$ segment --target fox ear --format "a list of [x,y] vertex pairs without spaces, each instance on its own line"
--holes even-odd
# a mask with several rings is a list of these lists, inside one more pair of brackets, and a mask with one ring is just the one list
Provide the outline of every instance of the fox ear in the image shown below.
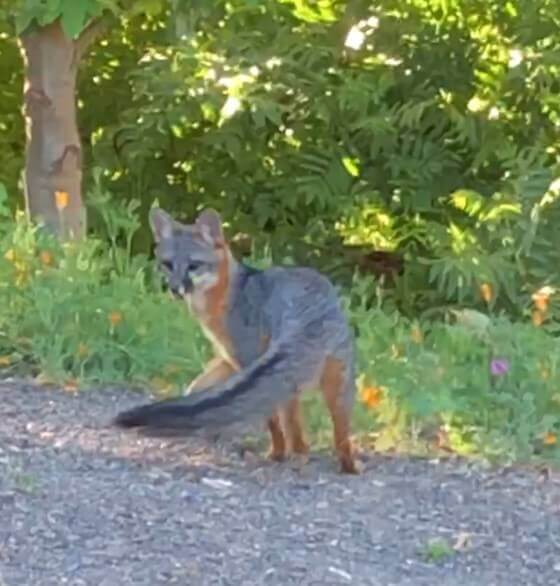
[[150,225],[156,242],[166,239],[171,238],[173,232],[174,220],[164,210],[157,208],[153,208],[150,210],[149,217]]
[[214,209],[206,209],[201,212],[196,220],[196,225],[204,239],[210,244],[217,246],[222,246],[225,241],[222,226],[221,216]]

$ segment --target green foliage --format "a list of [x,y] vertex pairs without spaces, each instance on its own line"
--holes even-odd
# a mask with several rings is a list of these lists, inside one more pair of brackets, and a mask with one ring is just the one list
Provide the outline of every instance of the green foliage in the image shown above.
[[455,553],[454,548],[444,539],[439,538],[430,540],[425,545],[420,552],[421,557],[428,563],[440,563],[452,557]]
[[[466,454],[475,453],[502,459],[526,458],[541,452],[556,458],[559,454],[555,444],[560,428],[560,342],[544,329],[525,322],[513,322],[504,316],[491,318],[475,311],[456,312],[456,320],[447,319],[421,323],[407,319],[397,313],[355,304],[351,314],[358,331],[358,346],[363,402],[370,403],[371,389],[376,389],[382,399],[373,402],[373,411],[382,430],[377,441],[378,447],[386,449],[425,439],[434,440],[433,434],[446,437],[444,443],[453,451]],[[356,283],[353,296],[358,297],[369,283]]]
[[28,31],[30,27],[36,26],[40,27],[45,26],[60,18],[63,29],[69,38],[76,38],[81,33],[89,19],[99,16],[108,6],[107,2],[96,0],[22,0],[15,6],[15,32],[19,35]]
[[487,281],[493,288],[496,306],[521,314],[531,289],[560,278],[554,258],[558,237],[553,228],[558,210],[557,189],[552,189],[558,170],[556,136],[560,111],[556,88],[560,37],[550,23],[560,19],[557,5],[522,1],[477,3],[459,1],[436,5],[419,0],[391,0],[372,5],[367,3],[240,1],[192,4],[187,15],[177,2],[150,19],[129,19],[88,62],[94,76],[82,77],[83,127],[92,137],[92,157],[104,170],[104,180],[119,197],[140,199],[143,209],[155,198],[178,214],[189,218],[201,205],[213,205],[231,222],[232,230],[270,244],[275,258],[288,250],[299,262],[312,263],[348,281],[353,271],[343,245],[354,244],[401,253],[406,260],[404,272],[391,287],[397,307],[409,314],[439,305],[480,302],[478,288]]
[[[494,293],[493,305],[521,317],[532,289],[560,281],[557,266],[558,166],[557,129],[560,119],[557,85],[560,9],[555,3],[527,0],[428,3],[423,0],[385,0],[375,5],[365,2],[250,1],[188,2],[153,0],[132,3],[101,0],[20,2],[20,13],[44,23],[61,13],[72,35],[104,9],[120,16],[121,22],[89,55],[80,79],[80,122],[85,150],[86,186],[91,187],[93,167],[103,168],[102,183],[121,200],[139,199],[141,218],[154,199],[186,218],[204,204],[218,208],[231,224],[231,231],[248,234],[257,244],[268,243],[275,258],[288,252],[299,262],[314,264],[349,284],[356,256],[346,254],[348,244],[396,252],[406,259],[403,273],[380,284],[390,290],[397,308],[410,315],[426,309],[460,303],[480,304],[479,285],[489,283]],[[0,38],[9,50],[0,60],[10,82],[0,89],[10,116],[7,131],[0,138],[0,156],[8,165],[7,185],[14,194],[24,141],[19,117],[14,115],[21,82],[20,62],[11,39]],[[145,222],[135,243],[139,250],[147,250],[148,234]]]
[[173,391],[199,371],[205,356],[206,346],[200,338],[199,330],[186,315],[186,310],[162,292],[146,258],[140,255],[132,257],[126,249],[113,244],[120,240],[130,243],[138,221],[130,207],[125,212],[98,192],[90,203],[101,206],[110,244],[95,238],[80,244],[60,244],[28,223],[20,213],[15,218],[3,207],[0,229],[0,350],[2,363],[17,371],[30,366],[45,380],[60,382],[78,381],[82,384],[124,382],[143,385],[150,383],[157,388]]
[[7,186],[12,197],[11,204],[15,207],[14,194],[18,193],[17,186],[23,165],[24,147],[25,138],[21,110],[22,90],[23,80],[22,69],[23,65],[16,42],[6,21],[0,15],[0,77],[3,81],[0,85],[0,169],[2,169],[1,180]]
[[24,34],[36,27],[41,27],[51,24],[59,18],[64,31],[69,38],[76,40],[89,23],[98,18],[105,12],[116,14],[129,14],[133,15],[144,14],[158,14],[162,10],[165,3],[164,0],[138,0],[134,1],[118,0],[18,0],[7,7],[0,3],[0,16],[12,17],[16,35]]

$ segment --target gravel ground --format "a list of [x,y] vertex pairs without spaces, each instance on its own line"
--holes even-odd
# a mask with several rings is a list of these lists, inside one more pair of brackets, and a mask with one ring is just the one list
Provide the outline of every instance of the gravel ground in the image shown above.
[[[8,586],[86,585],[105,586],[179,584],[184,586],[227,585],[389,585],[511,586],[556,585],[560,583],[560,476],[525,470],[489,470],[461,461],[438,462],[361,454],[363,473],[357,477],[340,476],[331,454],[314,454],[306,465],[297,462],[267,463],[259,452],[241,456],[238,450],[198,440],[146,438],[112,429],[106,424],[118,410],[143,401],[136,393],[115,390],[74,395],[20,381],[0,382],[0,584]],[[430,545],[437,538],[448,547]]]

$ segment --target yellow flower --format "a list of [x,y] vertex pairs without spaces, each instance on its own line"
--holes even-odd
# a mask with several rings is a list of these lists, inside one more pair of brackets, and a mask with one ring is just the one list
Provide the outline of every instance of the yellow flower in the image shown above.
[[11,357],[8,355],[4,356],[0,356],[0,366],[9,366],[12,362]]
[[487,303],[488,303],[492,300],[493,296],[493,291],[492,286],[488,283],[482,283],[479,288],[480,294],[483,300]]
[[41,261],[43,265],[48,266],[49,266],[53,264],[53,256],[51,252],[47,250],[43,250],[45,251],[41,251],[39,256]]
[[543,440],[542,440],[545,445],[555,445],[557,442],[557,438],[556,434],[549,432],[543,436]]
[[541,326],[545,319],[545,315],[544,312],[540,311],[539,309],[535,309],[532,313],[532,322],[535,327],[537,327]]
[[532,295],[532,299],[538,311],[546,312],[549,302],[550,296],[554,293],[554,289],[548,286],[546,286],[541,288]]
[[5,253],[4,258],[9,261],[12,262],[15,260],[15,253],[13,249],[10,249]]
[[55,203],[58,210],[61,211],[65,209],[68,205],[69,201],[69,194],[65,191],[55,191]]
[[110,311],[108,318],[112,326],[115,327],[120,323],[122,322],[123,318],[123,316],[121,312],[117,311],[112,311],[111,313]]
[[369,408],[373,409],[377,408],[380,404],[383,398],[383,391],[380,387],[374,386],[367,386],[362,389],[360,394],[362,402]]

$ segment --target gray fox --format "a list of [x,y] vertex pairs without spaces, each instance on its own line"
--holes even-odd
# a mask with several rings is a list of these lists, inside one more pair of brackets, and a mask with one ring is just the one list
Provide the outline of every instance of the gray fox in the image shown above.
[[214,357],[199,376],[189,385],[186,395],[138,407],[118,414],[114,422],[118,427],[135,427],[179,433],[243,422],[259,417],[266,419],[271,438],[270,458],[282,461],[289,450],[297,454],[305,454],[309,450],[302,430],[299,402],[299,394],[306,389],[320,388],[332,419],[335,446],[343,473],[357,473],[350,440],[350,420],[355,394],[353,337],[333,286],[324,276],[312,269],[274,267],[264,270],[253,269],[235,260],[225,239],[220,216],[213,210],[204,210],[192,225],[180,224],[161,209],[151,209],[150,222],[156,243],[155,256],[172,293],[185,301],[214,348]]

